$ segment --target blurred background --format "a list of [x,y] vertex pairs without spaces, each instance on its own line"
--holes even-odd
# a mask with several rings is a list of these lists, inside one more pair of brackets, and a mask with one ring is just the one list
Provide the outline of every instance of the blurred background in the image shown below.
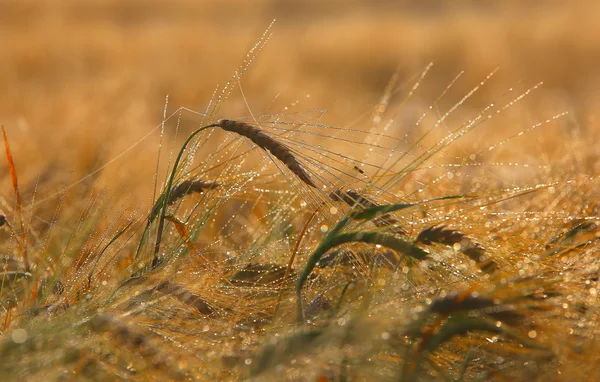
[[[514,115],[493,124],[490,130],[522,130],[537,122],[568,110],[568,120],[552,132],[560,134],[572,129],[592,138],[599,128],[600,108],[600,4],[596,1],[508,1],[364,0],[226,0],[204,1],[178,0],[54,0],[7,0],[0,2],[0,121],[8,132],[24,192],[31,194],[36,179],[51,192],[92,172],[141,139],[161,121],[165,99],[168,94],[170,112],[181,106],[204,112],[217,87],[225,85],[274,18],[271,38],[241,80],[245,101],[236,85],[217,117],[238,118],[265,113],[299,113],[310,121],[312,110],[329,110],[324,122],[345,127],[369,119],[392,75],[398,73],[398,84],[392,105],[401,103],[430,61],[434,64],[416,92],[395,117],[414,124],[420,110],[435,102],[459,73],[464,72],[440,102],[440,110],[448,109],[496,68],[500,70],[460,111],[478,110],[510,91],[522,92],[543,80],[544,84],[515,109]],[[143,191],[149,201],[159,138],[158,130],[89,182]],[[180,136],[186,136],[197,124],[182,124]],[[3,196],[10,197],[9,178],[3,177]],[[566,138],[553,139],[548,150]],[[5,160],[0,166],[7,173]]]

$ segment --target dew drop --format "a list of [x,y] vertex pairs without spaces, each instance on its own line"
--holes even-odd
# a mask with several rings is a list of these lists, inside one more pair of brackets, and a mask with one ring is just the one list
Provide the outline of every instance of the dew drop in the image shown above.
[[27,339],[28,338],[28,334],[26,330],[24,329],[17,329],[12,332],[11,337],[12,341],[15,343],[20,344],[24,343]]

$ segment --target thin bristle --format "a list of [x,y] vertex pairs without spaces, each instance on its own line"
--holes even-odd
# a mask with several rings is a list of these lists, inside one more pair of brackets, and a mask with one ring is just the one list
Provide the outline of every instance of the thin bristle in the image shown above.
[[290,149],[285,145],[266,134],[259,128],[246,123],[230,120],[220,120],[217,124],[217,126],[227,131],[236,133],[246,137],[263,149],[269,152],[283,163],[301,180],[312,187],[316,188],[316,185],[306,171],[302,167]]

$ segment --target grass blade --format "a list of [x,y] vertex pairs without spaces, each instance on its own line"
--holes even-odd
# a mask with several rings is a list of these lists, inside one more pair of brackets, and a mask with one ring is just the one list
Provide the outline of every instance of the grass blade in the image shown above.
[[17,241],[19,246],[27,273],[30,269],[30,266],[27,253],[26,242],[26,233],[24,227],[22,215],[22,206],[21,197],[18,185],[18,180],[17,173],[13,158],[7,136],[4,126],[2,126],[2,131],[4,140],[6,156],[10,173],[12,184],[16,199],[16,211],[20,226],[20,235],[21,241]]

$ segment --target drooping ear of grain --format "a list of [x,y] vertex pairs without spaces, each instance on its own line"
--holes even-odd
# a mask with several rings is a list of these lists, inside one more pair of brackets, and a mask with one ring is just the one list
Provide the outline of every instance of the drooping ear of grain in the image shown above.
[[297,319],[299,323],[304,323],[304,317],[302,295],[302,289],[310,274],[317,265],[319,261],[329,250],[334,248],[343,244],[358,242],[368,244],[378,245],[388,248],[417,260],[423,260],[427,258],[429,253],[418,247],[393,235],[374,231],[370,231],[348,232],[340,233],[348,220],[348,217],[339,222],[320,243],[312,254],[308,259],[305,267],[299,277],[296,284],[297,304]]
[[182,182],[172,189],[169,196],[168,204],[174,204],[178,200],[184,197],[193,193],[202,193],[207,190],[218,188],[220,184],[216,182],[209,182],[201,180],[193,180],[189,179]]
[[261,129],[246,123],[229,120],[220,120],[216,125],[224,130],[236,133],[249,139],[263,149],[269,152],[283,163],[301,180],[312,187],[317,187],[309,175],[302,167],[296,158],[288,147],[275,139],[264,133]]
[[468,256],[471,260],[475,261],[482,271],[486,273],[493,273],[498,267],[497,263],[491,259],[485,256],[485,249],[479,244],[467,237],[464,233],[448,228],[443,225],[430,227],[420,232],[415,242],[429,245],[433,243],[438,243],[454,247],[462,253]]
[[185,288],[169,281],[164,281],[155,288],[162,293],[170,295],[174,298],[182,303],[195,309],[202,314],[208,316],[212,315],[214,312],[214,310],[205,300],[191,292]]
[[[345,191],[338,190],[333,191],[329,196],[333,201],[341,201],[345,203],[350,207],[359,206],[365,209],[377,207],[380,205],[354,190],[349,189]],[[377,227],[393,227],[392,232],[396,234],[407,234],[399,225],[399,221],[389,214],[384,214],[372,220]]]

